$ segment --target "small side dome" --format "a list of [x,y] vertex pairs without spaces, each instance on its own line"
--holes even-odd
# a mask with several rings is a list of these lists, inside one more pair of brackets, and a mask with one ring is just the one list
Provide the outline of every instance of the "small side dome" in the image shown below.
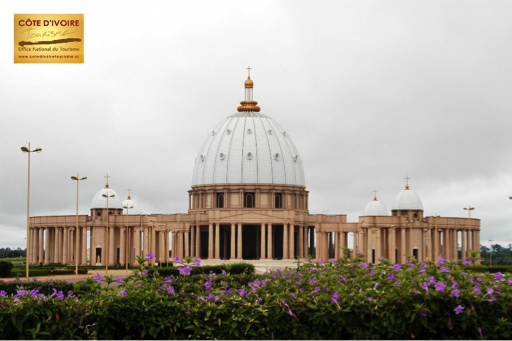
[[376,200],[372,200],[371,202],[367,204],[363,212],[363,216],[385,216],[389,215],[388,212],[386,208],[380,201]]
[[392,210],[423,210],[423,206],[421,201],[418,195],[409,189],[405,189],[398,194],[394,201],[392,206]]
[[123,214],[136,215],[142,214],[142,211],[139,205],[135,201],[131,199],[131,197],[130,195],[126,201],[125,199],[122,203],[123,209]]
[[109,196],[108,203],[108,209],[122,209],[122,203],[120,198],[118,194],[112,189],[107,184],[106,187],[97,192],[97,194],[93,198],[91,208],[98,208],[107,209],[107,198],[102,195],[104,194]]

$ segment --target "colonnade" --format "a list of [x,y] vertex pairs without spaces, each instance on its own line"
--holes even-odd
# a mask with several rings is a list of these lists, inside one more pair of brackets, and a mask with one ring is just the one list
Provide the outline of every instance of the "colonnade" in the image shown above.
[[[304,258],[314,249],[313,238],[308,238],[308,228],[304,225],[263,223],[259,224],[225,223],[211,223],[207,225],[198,225],[190,224],[186,230],[173,232],[173,242],[172,249],[176,251],[175,255],[181,259],[186,256],[211,259],[243,259],[247,257],[251,259],[293,259],[297,256]],[[248,229],[250,225],[255,228],[253,241],[243,241],[243,228]],[[207,234],[208,248],[202,248],[201,232]],[[250,248],[252,252],[249,256],[243,246],[251,242],[255,243]],[[278,245],[277,239],[282,240],[282,244]]]
[[78,259],[79,265],[87,265],[87,228],[79,227],[77,237],[76,227],[57,227],[31,227],[29,230],[29,243],[30,241],[28,260],[30,264],[37,264],[42,263],[46,264],[53,263],[65,263],[63,264],[75,263],[75,252],[76,238],[78,238]]

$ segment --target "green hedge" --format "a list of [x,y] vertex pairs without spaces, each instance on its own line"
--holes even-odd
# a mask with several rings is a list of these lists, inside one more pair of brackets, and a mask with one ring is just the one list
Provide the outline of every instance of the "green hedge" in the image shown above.
[[[192,275],[206,274],[207,275],[213,272],[218,275],[222,273],[222,269],[228,273],[233,275],[237,275],[245,273],[255,273],[255,265],[248,263],[235,263],[233,264],[210,265],[200,266],[192,266],[191,276]],[[152,275],[156,270],[160,276],[164,277],[173,275],[174,277],[179,275],[179,267],[166,267],[164,268],[160,268],[148,269],[148,274]]]
[[53,294],[53,288],[59,291],[63,291],[66,295],[71,292],[78,296],[93,292],[93,285],[85,281],[79,281],[75,283],[60,280],[40,281],[34,281],[12,280],[10,281],[0,281],[0,291],[5,291],[7,295],[11,295],[16,294],[18,290],[32,290],[38,288],[41,294],[49,295]]
[[476,265],[474,266],[468,265],[459,266],[466,271],[470,271],[482,273],[488,272],[491,273],[495,273],[499,272],[504,273],[512,273],[512,266],[496,266]]
[[[50,276],[55,275],[70,275],[75,274],[75,269],[68,268],[60,269],[56,269],[34,268],[29,268],[29,275],[32,277]],[[15,268],[11,270],[10,278],[22,277],[26,277],[26,268]],[[87,274],[89,270],[79,268],[78,271],[79,274]]]

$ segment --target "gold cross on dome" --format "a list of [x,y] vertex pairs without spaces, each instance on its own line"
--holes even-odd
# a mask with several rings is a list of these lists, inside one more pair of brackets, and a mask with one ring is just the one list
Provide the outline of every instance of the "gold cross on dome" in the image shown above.
[[374,192],[374,201],[377,201],[377,198],[376,193],[378,192],[375,188],[373,192]]
[[107,176],[104,177],[107,179],[106,188],[110,187],[109,186],[109,179],[110,177],[107,172]]
[[410,177],[409,179],[408,175],[405,176],[407,177],[403,179],[406,179],[406,189],[409,189],[408,180],[410,180]]
[[248,76],[250,79],[250,73],[251,67],[250,66],[246,69],[248,69]]

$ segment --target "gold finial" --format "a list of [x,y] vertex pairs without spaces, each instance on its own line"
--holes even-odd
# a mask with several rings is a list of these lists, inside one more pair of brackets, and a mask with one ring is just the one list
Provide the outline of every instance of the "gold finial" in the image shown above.
[[373,192],[374,192],[374,201],[377,201],[377,198],[376,193],[378,192],[375,188]]
[[109,188],[109,184],[108,181],[110,180],[108,180],[110,177],[107,172],[107,176],[104,177],[107,179],[107,184],[106,182],[105,188]]
[[247,69],[248,69],[248,78],[250,78],[250,72],[251,68],[249,65]]
[[131,200],[131,188],[129,187],[127,191],[129,192],[128,196],[128,200]]
[[245,82],[245,84],[244,82],[245,88],[253,88],[253,82],[250,78],[250,72],[251,68],[250,66],[246,69],[248,69],[248,78]]
[[407,174],[406,178],[403,179],[406,179],[406,185],[405,189],[408,190],[409,190],[408,180],[410,180],[410,179]]
[[[258,102],[252,100],[252,94],[253,82],[250,78],[250,72],[251,68],[249,66],[248,69],[248,78],[244,83],[246,91],[246,100],[240,102],[241,106],[240,105],[237,109],[238,112],[258,112],[262,109],[261,108],[257,106]],[[247,96],[248,92],[251,95]],[[251,89],[252,90],[247,90],[247,89]]]

